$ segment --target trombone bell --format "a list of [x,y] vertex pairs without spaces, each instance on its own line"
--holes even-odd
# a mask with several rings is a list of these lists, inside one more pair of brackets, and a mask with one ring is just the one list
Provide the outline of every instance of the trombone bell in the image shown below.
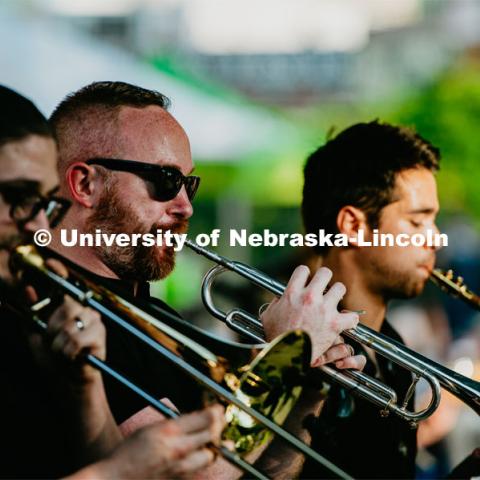
[[[240,376],[236,378],[231,374],[226,375],[225,381],[239,399],[279,425],[282,425],[298,399],[302,390],[302,384],[310,362],[311,352],[311,343],[308,334],[299,330],[295,330],[280,336],[266,348],[262,350],[250,364],[240,370]],[[260,446],[270,439],[271,433],[247,414],[231,403],[226,410],[227,426],[224,432],[224,439],[235,442],[235,450],[240,453],[248,453]]]

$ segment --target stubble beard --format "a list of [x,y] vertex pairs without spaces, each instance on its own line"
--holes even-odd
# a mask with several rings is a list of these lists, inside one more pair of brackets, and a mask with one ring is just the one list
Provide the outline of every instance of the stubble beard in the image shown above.
[[392,266],[388,266],[371,258],[371,268],[375,273],[378,282],[376,290],[379,290],[386,302],[395,299],[408,299],[415,298],[423,292],[428,279],[418,278],[414,272],[406,270],[396,269],[392,269]]
[[[147,247],[140,244],[136,246],[120,247],[116,245],[108,246],[96,246],[95,251],[100,260],[122,280],[133,281],[153,281],[165,278],[172,272],[175,266],[175,254],[174,247]],[[86,232],[94,234],[96,229],[100,229],[102,233],[111,234],[127,233],[131,235],[135,233],[144,234],[150,233],[156,236],[157,229],[169,230],[173,233],[185,233],[188,227],[188,220],[182,220],[166,225],[159,225],[155,224],[148,228],[127,204],[123,202],[117,189],[113,186],[105,190],[99,202],[98,208],[91,214],[86,223]]]

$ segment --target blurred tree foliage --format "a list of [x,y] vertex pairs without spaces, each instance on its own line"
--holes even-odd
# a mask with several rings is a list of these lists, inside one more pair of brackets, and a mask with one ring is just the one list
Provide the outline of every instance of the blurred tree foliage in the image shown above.
[[[226,197],[243,199],[252,206],[252,226],[255,232],[267,227],[274,231],[292,232],[301,230],[298,208],[301,198],[302,180],[302,169],[306,156],[333,135],[356,122],[367,122],[377,118],[388,122],[414,127],[418,132],[441,150],[442,158],[438,180],[442,217],[457,212],[466,213],[480,223],[480,61],[471,56],[460,61],[439,77],[426,86],[411,85],[408,91],[398,92],[388,98],[380,98],[373,102],[352,97],[346,102],[324,101],[306,108],[292,109],[283,113],[302,133],[300,140],[293,141],[290,148],[274,154],[261,152],[239,163],[199,163],[196,170],[203,176],[201,193],[197,201],[195,218],[192,222],[193,232],[207,231],[216,226],[216,205]],[[279,261],[272,253],[273,249],[259,249],[253,256],[254,264],[270,265]],[[187,304],[192,301],[191,296],[172,288],[165,295],[172,300],[181,297]],[[183,282],[176,281],[173,274],[166,283],[174,287]]]
[[377,118],[388,122],[410,126],[440,149],[442,157],[440,171],[438,175],[439,192],[443,214],[458,212],[468,213],[480,223],[480,62],[469,57],[457,63],[429,85],[419,89],[412,86],[411,90],[397,93],[393,97],[372,102],[351,101],[351,103],[319,105],[306,112],[296,112],[298,122],[303,124],[310,130],[309,139],[310,146],[306,152],[323,143],[329,135],[328,131],[333,131],[333,135],[356,122],[367,122]]
[[406,101],[392,116],[392,120],[415,127],[419,133],[440,148],[442,156],[441,169],[438,179],[442,209],[449,211],[467,211],[480,222],[480,65],[472,62],[463,62],[447,72],[432,85],[422,92]]

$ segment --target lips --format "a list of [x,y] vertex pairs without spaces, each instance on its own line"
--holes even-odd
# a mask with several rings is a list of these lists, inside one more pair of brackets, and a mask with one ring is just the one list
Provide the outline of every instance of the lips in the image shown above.
[[418,267],[421,268],[427,271],[427,272],[430,276],[434,268],[434,264],[423,264]]
[[427,259],[422,263],[418,265],[418,267],[419,268],[425,269],[428,272],[429,276],[432,272],[435,266],[435,258],[433,257],[431,257]]

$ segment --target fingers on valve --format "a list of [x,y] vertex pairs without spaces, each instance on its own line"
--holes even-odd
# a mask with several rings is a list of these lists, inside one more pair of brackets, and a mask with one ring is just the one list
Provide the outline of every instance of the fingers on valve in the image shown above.
[[310,275],[310,269],[304,265],[300,265],[295,269],[290,278],[285,290],[285,294],[290,295],[295,294],[299,294],[306,284]]

